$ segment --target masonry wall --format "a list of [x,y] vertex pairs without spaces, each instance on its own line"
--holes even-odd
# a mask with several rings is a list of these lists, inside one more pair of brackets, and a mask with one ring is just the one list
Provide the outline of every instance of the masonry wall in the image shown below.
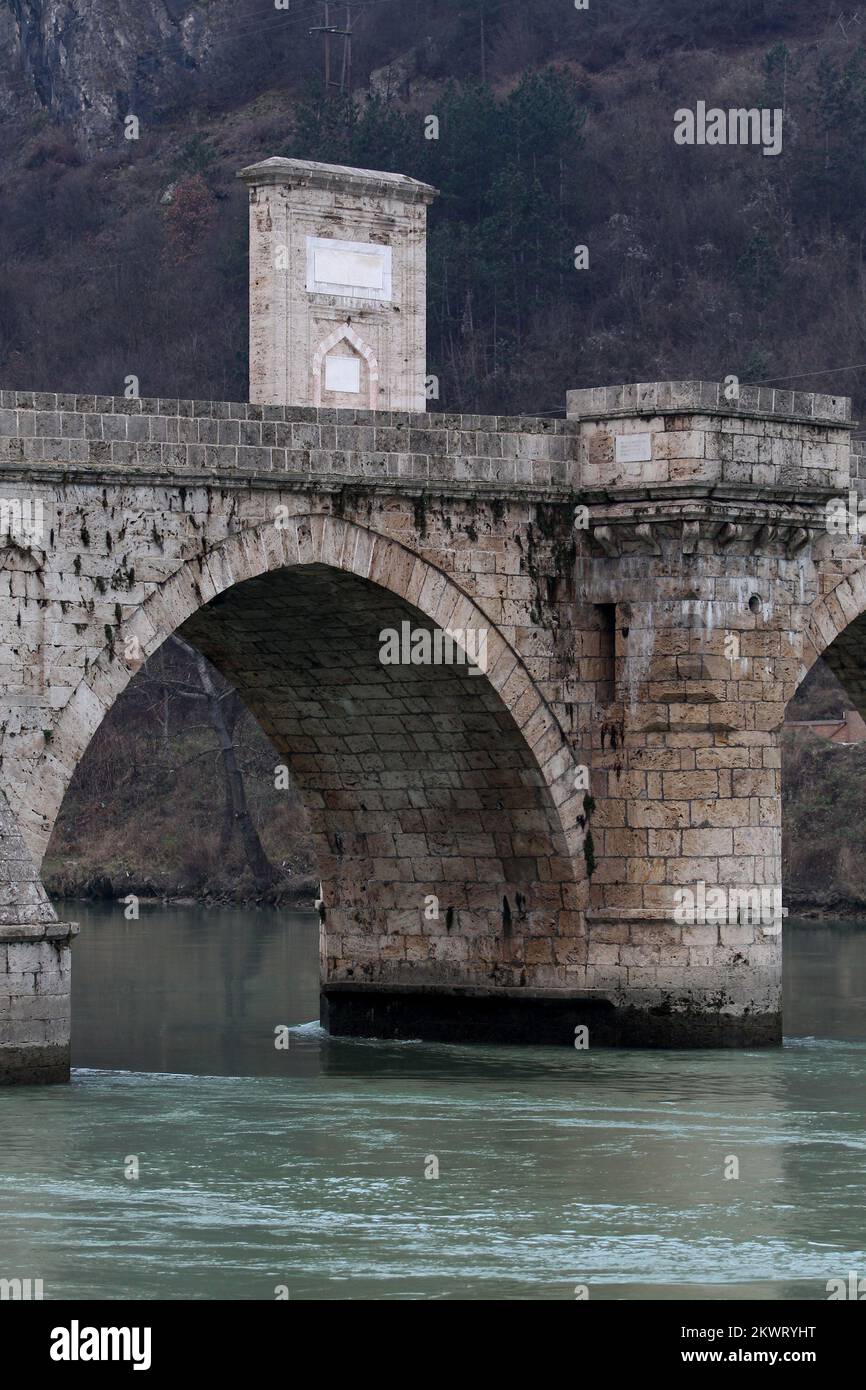
[[[120,464],[78,467],[72,481],[68,459],[6,468],[8,487],[43,504],[44,532],[39,543],[10,545],[0,577],[7,694],[2,717],[3,774],[13,813],[38,863],[71,774],[105,712],[150,652],[179,625],[237,682],[275,742],[275,765],[285,759],[304,792],[318,842],[326,905],[322,950],[324,980],[447,988],[565,988],[585,954],[579,938],[585,889],[579,799],[572,784],[575,749],[561,727],[569,721],[563,673],[570,667],[574,638],[566,624],[572,515],[548,486],[512,484],[506,500],[459,478],[442,485],[364,474],[360,456],[349,483],[330,474],[270,477],[238,470],[238,451],[258,446],[212,445],[227,452],[227,465],[214,480],[193,470],[168,478]],[[487,675],[443,668],[382,671],[379,631],[403,621],[488,630]],[[448,460],[449,425],[426,437]],[[53,436],[19,435],[20,455]],[[264,586],[250,596],[247,580]]]
[[850,466],[850,478],[851,488],[857,493],[858,503],[866,501],[866,442],[862,439],[852,439],[851,443]]
[[[593,836],[596,861],[587,916],[588,980],[616,992],[633,1008],[679,1008],[709,1038],[704,1001],[715,998],[717,1040],[771,1040],[779,1036],[782,932],[780,734],[786,703],[826,636],[816,642],[809,618],[861,557],[849,538],[827,534],[825,502],[847,492],[849,419],[845,400],[750,389],[730,405],[716,383],[667,383],[570,394],[570,413],[581,422],[578,471],[590,509],[578,559],[578,595],[608,613],[607,682],[598,686],[593,735]],[[643,442],[639,461],[628,458],[634,439]]]
[[48,899],[12,811],[0,791],[0,1084],[6,1077],[30,1084],[66,1080],[69,1069],[70,1006],[70,942],[78,927],[60,923]]
[[[242,171],[250,193],[250,396],[253,401],[284,404],[424,410],[426,401],[426,211],[436,191],[412,178],[274,157]],[[315,279],[317,251],[329,251],[333,274],[353,279],[353,261],[366,256],[370,273],[354,286]],[[328,381],[327,358],[335,355],[354,361],[358,370],[357,391],[337,389]]]
[[513,484],[554,489],[561,500],[572,477],[578,427],[566,421],[503,416],[437,415],[394,410],[376,411],[166,399],[143,399],[0,391],[0,464],[9,478],[16,464],[69,464],[78,469],[116,469],[134,483],[143,472],[157,478],[286,475],[294,482],[405,480],[419,485],[461,482],[507,489]]

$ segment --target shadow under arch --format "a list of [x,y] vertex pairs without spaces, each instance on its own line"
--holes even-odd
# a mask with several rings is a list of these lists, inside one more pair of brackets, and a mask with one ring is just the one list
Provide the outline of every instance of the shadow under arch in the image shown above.
[[804,633],[801,665],[796,674],[795,685],[788,693],[789,700],[819,657],[828,665],[861,715],[866,715],[866,565],[843,578],[827,593],[815,600],[808,612]]
[[[802,903],[804,916],[810,916],[812,907],[832,916],[837,904],[840,918],[857,911],[858,891],[851,883],[848,834],[856,833],[857,818],[845,801],[837,804],[836,787],[859,773],[861,749],[853,747],[858,741],[857,720],[851,725],[838,687],[861,717],[866,717],[866,563],[848,574],[839,575],[833,587],[813,600],[805,612],[799,641],[792,642],[793,656],[782,693],[785,724],[779,725],[780,736],[788,724],[799,725],[781,744],[780,797],[791,798],[785,809],[782,843],[782,878],[794,901]],[[802,725],[811,726],[812,739],[801,743]],[[835,680],[828,684],[822,666]]]
[[[583,915],[586,885],[582,851],[581,796],[574,792],[575,760],[559,726],[519,658],[478,607],[444,572],[394,541],[338,517],[301,515],[234,533],[214,550],[188,559],[125,621],[57,720],[57,746],[76,749],[69,775],[105,714],[134,672],[122,654],[134,637],[144,659],[175,631],[197,646],[235,686],[290,768],[310,816],[324,888],[325,913],[321,933],[322,979],[326,986],[373,985],[403,988],[566,988],[569,965],[584,962]],[[387,666],[380,661],[381,632],[408,622],[413,628],[487,630],[487,672],[471,674],[466,665]]]

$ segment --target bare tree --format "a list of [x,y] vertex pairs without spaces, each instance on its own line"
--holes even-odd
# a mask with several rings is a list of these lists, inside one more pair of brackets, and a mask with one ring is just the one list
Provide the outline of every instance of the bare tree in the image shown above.
[[220,853],[225,854],[230,846],[236,828],[239,832],[248,865],[257,883],[264,887],[272,885],[280,875],[269,860],[249,811],[242,773],[237,758],[233,734],[238,711],[228,714],[223,703],[235,696],[233,691],[219,692],[213,680],[208,663],[203,655],[176,633],[173,639],[192,661],[200,686],[198,691],[189,686],[178,691],[188,698],[205,700],[210,721],[216,735],[223,766],[226,803],[226,813],[220,841]]

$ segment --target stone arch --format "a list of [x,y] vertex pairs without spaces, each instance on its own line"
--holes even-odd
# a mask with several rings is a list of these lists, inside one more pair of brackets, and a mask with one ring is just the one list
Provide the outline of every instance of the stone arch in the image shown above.
[[[121,626],[59,716],[46,760],[64,758],[67,780],[103,717],[134,673],[121,653],[134,636],[145,659],[178,628],[233,680],[281,754],[285,753],[308,807],[325,885],[327,919],[322,934],[323,976],[333,982],[567,986],[569,968],[580,965],[586,880],[583,861],[582,794],[574,791],[575,759],[560,727],[517,655],[469,596],[445,573],[394,540],[333,515],[295,515],[279,530],[272,521],[233,534],[206,555],[186,560]],[[487,630],[487,674],[473,677],[464,668],[398,672],[387,686],[373,641],[377,623],[413,616],[433,629]],[[375,717],[352,729],[338,704],[346,688],[353,719],[368,690],[328,686],[341,661],[362,685],[377,681]],[[298,620],[285,629],[296,648],[285,665],[264,655],[288,613]],[[339,631],[320,620],[331,596],[334,614],[350,614]],[[439,918],[425,917],[431,896],[438,899]],[[323,628],[334,629],[322,650]]]
[[799,664],[789,696],[797,689],[817,659],[822,656],[842,684],[861,714],[866,710],[866,565],[844,577],[828,592],[815,600],[807,612]]
[[497,631],[480,606],[441,569],[385,535],[332,515],[297,513],[279,529],[271,520],[235,532],[201,557],[187,557],[119,627],[116,642],[106,645],[61,711],[52,743],[74,749],[75,764],[104,716],[136,670],[121,655],[127,638],[137,639],[143,661],[203,606],[236,584],[286,566],[322,564],[353,573],[406,600],[439,627],[488,629],[488,680],[519,727],[560,810],[563,830],[574,853],[582,847],[580,796],[572,791],[577,764],[559,723],[537,689],[521,658]]
[[317,406],[322,406],[322,376],[325,358],[331,350],[343,341],[348,342],[366,363],[368,372],[368,405],[371,410],[378,407],[379,375],[379,364],[371,346],[365,342],[349,323],[339,326],[319,344],[314,353],[312,364],[313,388],[313,403]]

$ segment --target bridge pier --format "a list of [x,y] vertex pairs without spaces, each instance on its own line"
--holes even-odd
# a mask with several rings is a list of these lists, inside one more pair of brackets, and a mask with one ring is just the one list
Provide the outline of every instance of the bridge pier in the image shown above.
[[[599,797],[593,821],[598,828],[599,854],[587,914],[588,976],[596,988],[606,988],[628,1014],[632,1033],[643,1026],[649,1045],[690,1046],[750,1046],[782,1041],[781,991],[782,934],[780,753],[775,732],[752,728],[747,711],[681,703],[679,695],[668,725],[665,708],[619,706],[599,722],[595,766]],[[715,660],[709,652],[701,664],[706,671]],[[710,726],[717,717],[726,722],[724,730]]]
[[0,792],[0,1009],[0,1085],[68,1082],[70,1069],[70,944],[78,929],[76,925],[60,923],[44,889],[5,796]]
[[569,393],[570,417],[580,424],[578,594],[599,614],[600,644],[591,701],[594,866],[587,917],[587,983],[649,1019],[647,1039],[666,1034],[672,1045],[749,1045],[781,1041],[781,760],[779,736],[787,701],[827,637],[808,639],[810,614],[847,566],[861,563],[848,540],[827,535],[826,503],[848,487],[848,403],[834,398],[746,388],[730,403],[717,383],[659,383]]
[[[781,1042],[781,1010],[772,988],[762,1009],[755,1007],[755,990],[747,989],[742,1010],[725,1012],[717,989],[719,961],[712,963],[714,989],[694,988],[685,1004],[681,970],[657,971],[651,988],[631,990],[632,1002],[615,1002],[621,992],[619,979],[584,990],[495,989],[395,986],[389,988],[336,984],[322,987],[320,1009],[321,1025],[333,1036],[507,1045],[575,1046],[579,1029],[586,1028],[587,1046],[642,1048],[716,1048],[773,1045]],[[618,920],[613,932],[597,932],[602,941],[636,942],[644,960],[647,942],[666,943],[667,934],[657,932],[658,922]],[[588,945],[588,955],[597,961],[602,955],[595,940]],[[737,1002],[729,992],[723,1003]],[[593,971],[594,977],[603,980],[602,971]]]

